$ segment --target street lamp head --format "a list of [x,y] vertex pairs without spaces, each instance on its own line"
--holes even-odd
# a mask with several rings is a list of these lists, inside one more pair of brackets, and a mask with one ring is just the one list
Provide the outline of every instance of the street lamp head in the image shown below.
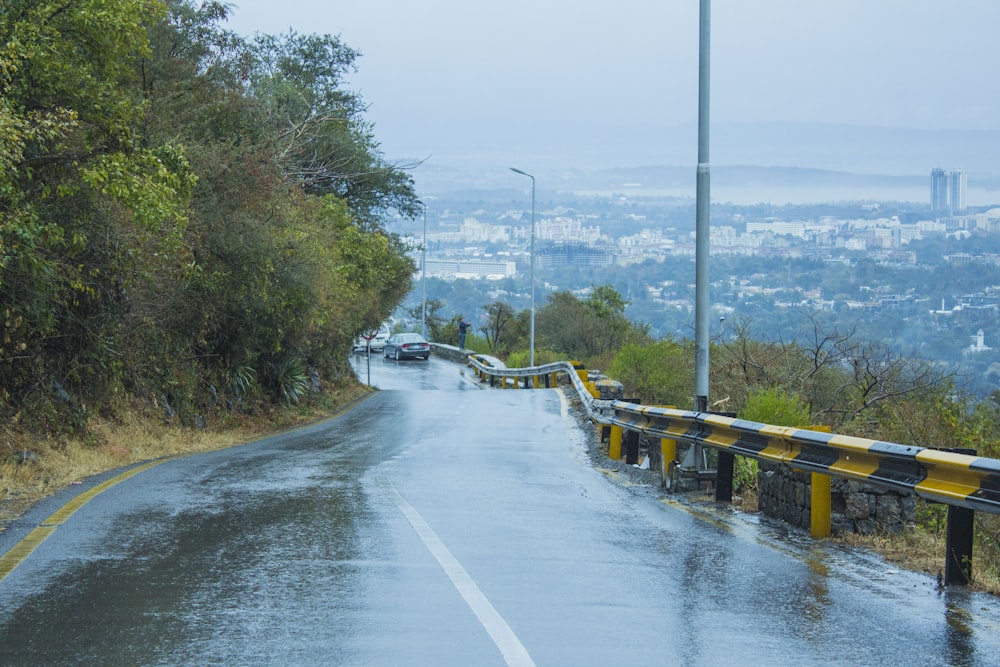
[[532,175],[518,168],[514,167],[510,167],[510,170],[516,173],[527,176],[533,178]]

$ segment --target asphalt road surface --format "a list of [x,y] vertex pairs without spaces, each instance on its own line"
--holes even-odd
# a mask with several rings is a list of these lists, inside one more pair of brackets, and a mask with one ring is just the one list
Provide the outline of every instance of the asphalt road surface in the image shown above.
[[[595,466],[569,400],[560,390],[482,390],[466,370],[442,360],[397,362],[371,358],[371,382],[382,389],[347,413],[326,422],[228,450],[166,461],[122,479],[107,476],[73,488],[41,505],[0,536],[0,554],[10,562],[13,547],[39,529],[47,535],[0,580],[0,665],[882,665],[1000,665],[1000,605],[995,598],[955,589],[940,592],[931,578],[901,571],[861,552],[843,550],[723,509],[684,505]],[[358,356],[359,377],[368,379],[368,364]]]

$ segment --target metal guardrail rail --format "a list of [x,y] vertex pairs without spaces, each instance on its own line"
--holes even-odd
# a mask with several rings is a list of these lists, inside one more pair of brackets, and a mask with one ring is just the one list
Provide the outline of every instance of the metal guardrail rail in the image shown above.
[[1000,460],[797,428],[776,426],[710,414],[638,405],[614,401],[610,423],[648,434],[706,446],[762,461],[785,465],[798,470],[873,483],[889,488],[913,492],[927,500],[1000,515]]
[[776,426],[708,413],[641,405],[625,401],[601,399],[595,383],[586,381],[586,371],[570,362],[559,362],[532,368],[495,368],[472,356],[468,362],[482,377],[500,377],[504,387],[508,378],[534,378],[533,386],[538,388],[538,377],[565,373],[568,377],[593,422],[678,442],[713,448],[720,452],[720,475],[723,452],[728,457],[730,478],[732,457],[737,455],[785,466],[794,470],[814,473],[814,495],[821,487],[826,497],[813,496],[815,522],[817,504],[825,504],[825,535],[829,535],[829,476],[860,481],[914,494],[929,501],[948,505],[948,528],[944,584],[968,583],[971,578],[973,511],[1000,514],[1000,460],[979,456],[798,428]]
[[566,373],[592,419],[604,425],[613,425],[650,435],[709,447],[762,461],[785,465],[794,469],[877,484],[894,489],[913,492],[927,500],[1000,515],[1000,460],[921,447],[789,427],[782,427],[711,414],[597,399],[580,376],[579,369],[569,362],[558,362],[531,368],[494,368],[472,356],[468,361],[481,375],[508,378],[524,378]]

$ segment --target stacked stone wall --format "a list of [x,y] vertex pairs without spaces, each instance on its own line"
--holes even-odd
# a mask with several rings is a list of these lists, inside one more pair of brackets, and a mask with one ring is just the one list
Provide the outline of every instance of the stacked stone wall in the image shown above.
[[[875,534],[889,532],[899,532],[915,523],[916,500],[913,495],[862,482],[832,478],[831,483],[831,524],[834,532],[854,532],[864,534]],[[797,472],[773,464],[761,463],[758,478],[758,508],[766,515],[808,529],[810,525],[811,505],[811,473]]]

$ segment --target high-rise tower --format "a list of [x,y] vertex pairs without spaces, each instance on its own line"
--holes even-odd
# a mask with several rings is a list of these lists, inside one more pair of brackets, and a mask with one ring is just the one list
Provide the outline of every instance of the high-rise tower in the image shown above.
[[961,170],[946,171],[941,168],[936,168],[931,171],[930,194],[931,212],[938,214],[953,214],[966,209],[967,181],[965,172]]
[[931,171],[930,192],[930,201],[932,213],[945,213],[948,209],[948,188],[949,184],[946,170],[940,168],[936,168]]
[[949,192],[948,201],[950,209],[952,213],[963,211],[966,209],[967,182],[965,173],[961,170],[956,170],[949,173]]

